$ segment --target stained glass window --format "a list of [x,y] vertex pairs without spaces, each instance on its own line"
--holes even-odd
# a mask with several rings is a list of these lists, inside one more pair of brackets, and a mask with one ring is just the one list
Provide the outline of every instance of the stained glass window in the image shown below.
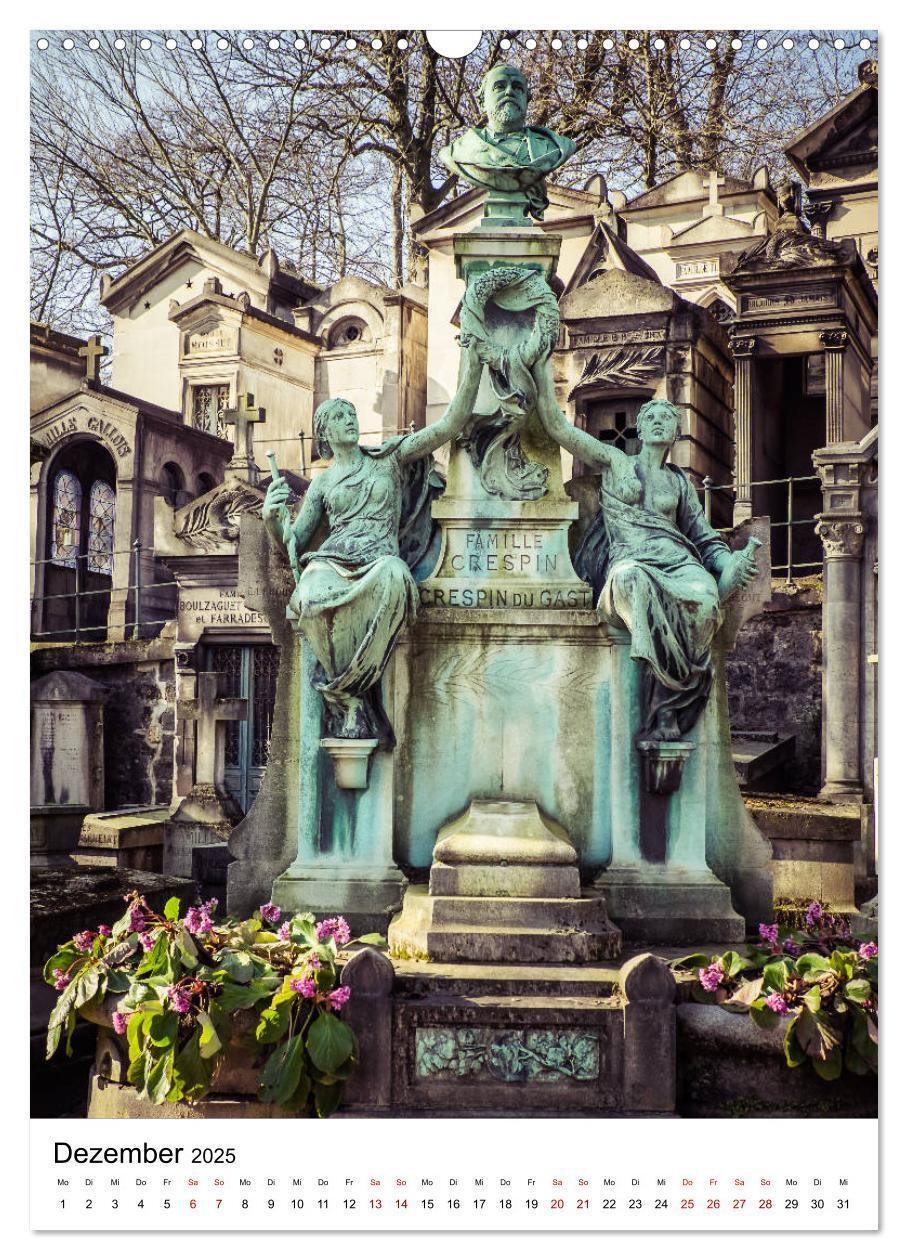
[[91,487],[89,506],[88,557],[87,566],[90,571],[110,576],[112,571],[115,513],[115,492],[109,484],[102,480],[96,480]]
[[227,438],[227,428],[223,417],[228,406],[229,398],[229,386],[224,384],[194,386],[192,396],[192,423],[194,428],[210,433],[222,438]]
[[53,514],[50,558],[53,563],[75,569],[80,547],[82,491],[80,481],[72,472],[61,470],[55,476],[53,486]]

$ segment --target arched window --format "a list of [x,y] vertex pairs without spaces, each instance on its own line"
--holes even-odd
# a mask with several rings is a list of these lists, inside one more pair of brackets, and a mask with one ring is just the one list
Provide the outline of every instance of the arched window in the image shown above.
[[161,485],[163,495],[167,503],[174,508],[181,506],[184,498],[183,492],[185,484],[185,479],[179,466],[171,462],[164,465],[162,470]]
[[112,575],[116,499],[113,487],[103,480],[95,480],[91,487],[89,505],[88,560],[87,566],[90,571],[108,576]]
[[360,348],[363,343],[371,342],[372,338],[371,332],[365,321],[358,317],[349,317],[340,319],[329,332],[328,341],[329,349],[348,348]]
[[75,570],[78,562],[81,532],[82,487],[79,478],[69,470],[63,468],[55,475],[53,483],[53,507],[50,558],[51,562]]
[[214,488],[215,482],[214,478],[209,474],[204,472],[199,474],[197,479],[198,495],[204,495]]

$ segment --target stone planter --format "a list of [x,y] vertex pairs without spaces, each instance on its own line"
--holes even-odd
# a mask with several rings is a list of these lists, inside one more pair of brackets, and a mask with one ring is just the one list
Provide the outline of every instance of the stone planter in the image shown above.
[[682,1002],[677,1009],[678,1063],[678,1112],[681,1116],[728,1118],[797,1117],[869,1117],[877,1114],[877,1076],[858,1077],[846,1072],[837,1082],[822,1081],[808,1063],[798,1068],[788,1068],[783,1054],[784,1022],[773,1030],[759,1029],[747,1015],[728,1012],[716,1006]]
[[[232,1035],[214,1073],[209,1095],[199,1103],[154,1103],[140,1098],[135,1087],[126,1083],[129,1062],[126,1036],[113,1032],[113,1016],[119,997],[108,997],[85,1006],[79,1014],[98,1028],[95,1058],[90,1077],[88,1115],[89,1119],[158,1119],[247,1118],[300,1119],[282,1108],[257,1101],[259,1068],[254,1065],[255,1051],[248,1042],[259,1015],[251,1011],[237,1011],[232,1019]],[[344,1108],[354,1107],[365,1094],[373,1106],[379,1101],[369,1083],[377,1070],[380,1079],[389,1072],[390,1044],[381,1019],[393,981],[393,969],[387,958],[368,946],[353,954],[343,968],[340,980],[351,988],[351,997],[342,1017],[355,1029],[363,1058],[347,1087]]]

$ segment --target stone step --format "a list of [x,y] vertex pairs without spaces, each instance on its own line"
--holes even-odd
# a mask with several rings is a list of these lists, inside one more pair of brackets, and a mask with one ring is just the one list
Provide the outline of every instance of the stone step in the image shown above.
[[546,928],[530,929],[516,926],[488,927],[452,923],[439,927],[430,927],[426,933],[427,951],[432,960],[452,962],[480,959],[491,962],[551,962],[574,963],[596,961],[611,944],[604,936],[585,931]]
[[450,925],[549,930],[603,930],[609,926],[604,898],[596,897],[558,898],[554,897],[506,897],[498,898],[459,896],[433,896],[432,901],[432,924],[437,927]]

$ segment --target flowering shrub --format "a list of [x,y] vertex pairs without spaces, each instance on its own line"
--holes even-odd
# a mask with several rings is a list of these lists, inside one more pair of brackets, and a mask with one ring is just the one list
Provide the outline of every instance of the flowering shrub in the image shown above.
[[[294,1112],[328,1116],[339,1107],[345,1083],[358,1061],[354,1032],[337,1015],[351,995],[348,987],[338,985],[337,949],[350,943],[350,928],[340,916],[317,923],[312,914],[297,914],[279,926],[282,910],[269,902],[247,920],[215,919],[216,900],[189,908],[181,919],[179,899],[171,898],[160,916],[134,891],[122,918],[115,924],[81,932],[60,947],[44,968],[45,979],[61,993],[48,1024],[47,1057],[52,1057],[65,1033],[67,1054],[78,1012],[106,998],[117,1003],[112,1018],[115,1032],[128,1038],[129,1066],[127,1079],[143,1097],[155,1103],[201,1100],[209,1092],[215,1068],[235,1027],[231,1021],[236,1012],[251,1011],[259,1017],[250,1038],[261,1062],[259,1099]],[[360,937],[360,943],[386,945],[380,936]]]
[[818,902],[811,902],[798,915],[799,928],[791,927],[792,917],[787,916],[780,922],[759,925],[759,943],[738,953],[732,950],[721,955],[694,954],[671,963],[674,969],[694,972],[697,978],[691,994],[696,1001],[718,1004],[733,1012],[748,1013],[759,1027],[772,1028],[787,1019],[783,1050],[789,1067],[797,1067],[809,1061],[818,1075],[825,1080],[836,1080],[845,1069],[859,1075],[877,1071],[878,1022],[877,943],[852,937],[845,918],[827,913]]

